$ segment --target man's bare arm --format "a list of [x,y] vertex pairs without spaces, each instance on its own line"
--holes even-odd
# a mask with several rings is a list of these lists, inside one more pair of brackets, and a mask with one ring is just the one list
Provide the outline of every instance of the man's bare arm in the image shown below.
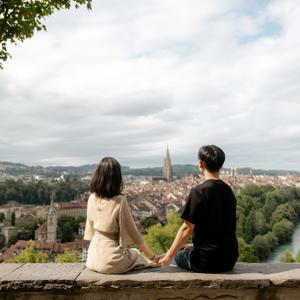
[[186,243],[189,238],[193,232],[194,228],[194,224],[191,223],[185,220],[181,227],[180,227],[172,244],[172,245],[164,257],[159,262],[160,264],[164,266],[168,266],[170,263],[173,257],[175,256],[179,249],[181,249]]

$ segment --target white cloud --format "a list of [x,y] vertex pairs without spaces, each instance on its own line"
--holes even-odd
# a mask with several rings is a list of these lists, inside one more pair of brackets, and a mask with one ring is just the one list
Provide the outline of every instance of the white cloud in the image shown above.
[[49,164],[94,163],[103,155],[114,155],[123,162],[133,166],[160,165],[166,144],[170,144],[173,161],[179,163],[195,163],[198,146],[212,142],[223,147],[227,154],[227,164],[265,168],[300,168],[298,105],[300,73],[300,38],[298,32],[300,20],[300,1],[253,1],[231,0],[218,1],[142,0],[118,1],[94,1],[93,11],[87,11],[83,9],[56,13],[47,20],[48,32],[38,33],[31,39],[12,49],[13,59],[5,64],[5,70],[0,73],[0,156],[2,160]]

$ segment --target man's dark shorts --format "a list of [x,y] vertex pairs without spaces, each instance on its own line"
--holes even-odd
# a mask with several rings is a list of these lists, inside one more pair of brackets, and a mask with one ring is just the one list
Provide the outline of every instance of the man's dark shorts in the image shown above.
[[[236,260],[231,258],[219,260],[216,256],[212,259],[207,257],[206,253],[200,253],[196,251],[191,251],[194,249],[191,247],[187,248],[178,251],[174,258],[175,263],[180,267],[189,270],[196,272],[213,273],[220,272],[224,272],[232,270],[235,264]],[[198,263],[197,266],[191,264],[191,255],[194,255],[193,260],[197,259]]]

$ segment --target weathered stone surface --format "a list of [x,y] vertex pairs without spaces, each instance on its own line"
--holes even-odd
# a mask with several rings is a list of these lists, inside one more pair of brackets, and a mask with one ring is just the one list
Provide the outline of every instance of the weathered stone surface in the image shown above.
[[233,271],[227,273],[241,274],[248,273],[274,274],[279,273],[295,269],[300,269],[300,263],[237,263],[234,268]]
[[0,280],[1,280],[10,273],[21,267],[24,264],[20,263],[2,263],[4,264],[0,264]]
[[51,299],[62,300],[82,300],[86,299],[93,300],[183,300],[200,300],[207,299],[230,300],[234,299],[247,300],[300,300],[300,264],[256,264],[238,263],[233,271],[220,274],[209,274],[189,272],[176,267],[165,268],[153,268],[130,272],[125,274],[109,275],[98,273],[87,269],[84,263],[64,263],[58,264],[48,263],[46,264],[0,264],[0,300],[23,299],[30,299],[47,300]]
[[[19,268],[13,272],[11,272],[1,279],[8,280],[41,280],[45,281],[50,280],[69,280],[74,281],[75,279],[86,266],[82,263],[26,263]],[[0,273],[2,269],[2,264],[0,264]]]
[[[276,273],[270,275],[270,279],[273,285],[284,287],[295,287],[300,288],[300,268],[298,269],[293,269],[288,271]],[[299,293],[299,300],[300,298],[300,291]]]
[[[7,272],[5,276],[0,275],[1,277],[0,286],[0,290],[14,290],[18,289],[22,290],[24,289],[35,290],[64,289],[62,290],[77,288],[74,284],[75,279],[80,273],[85,266],[84,264],[76,263],[27,263],[22,265],[18,268],[11,272]],[[2,269],[5,269],[7,264],[0,264],[0,274],[2,274]]]
[[209,274],[189,272],[176,267],[171,267],[167,269],[159,268],[148,269],[130,272],[126,274],[108,275],[95,272],[85,268],[81,273],[76,280],[77,285],[88,288],[93,288],[96,286],[102,287],[123,288],[137,287],[144,288],[216,288],[266,288],[270,286],[270,280],[265,275],[258,273],[250,273],[234,272],[219,274]]

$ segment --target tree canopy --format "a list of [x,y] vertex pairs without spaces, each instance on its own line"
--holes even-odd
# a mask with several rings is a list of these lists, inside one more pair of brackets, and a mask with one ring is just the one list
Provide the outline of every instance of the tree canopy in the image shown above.
[[22,42],[26,39],[32,37],[35,31],[47,30],[43,21],[46,17],[52,15],[56,10],[69,9],[74,5],[77,8],[83,5],[87,7],[87,9],[91,9],[91,4],[92,0],[0,0],[0,69],[3,69],[3,62],[7,60],[10,56],[7,47],[7,43],[17,44],[18,42]]

